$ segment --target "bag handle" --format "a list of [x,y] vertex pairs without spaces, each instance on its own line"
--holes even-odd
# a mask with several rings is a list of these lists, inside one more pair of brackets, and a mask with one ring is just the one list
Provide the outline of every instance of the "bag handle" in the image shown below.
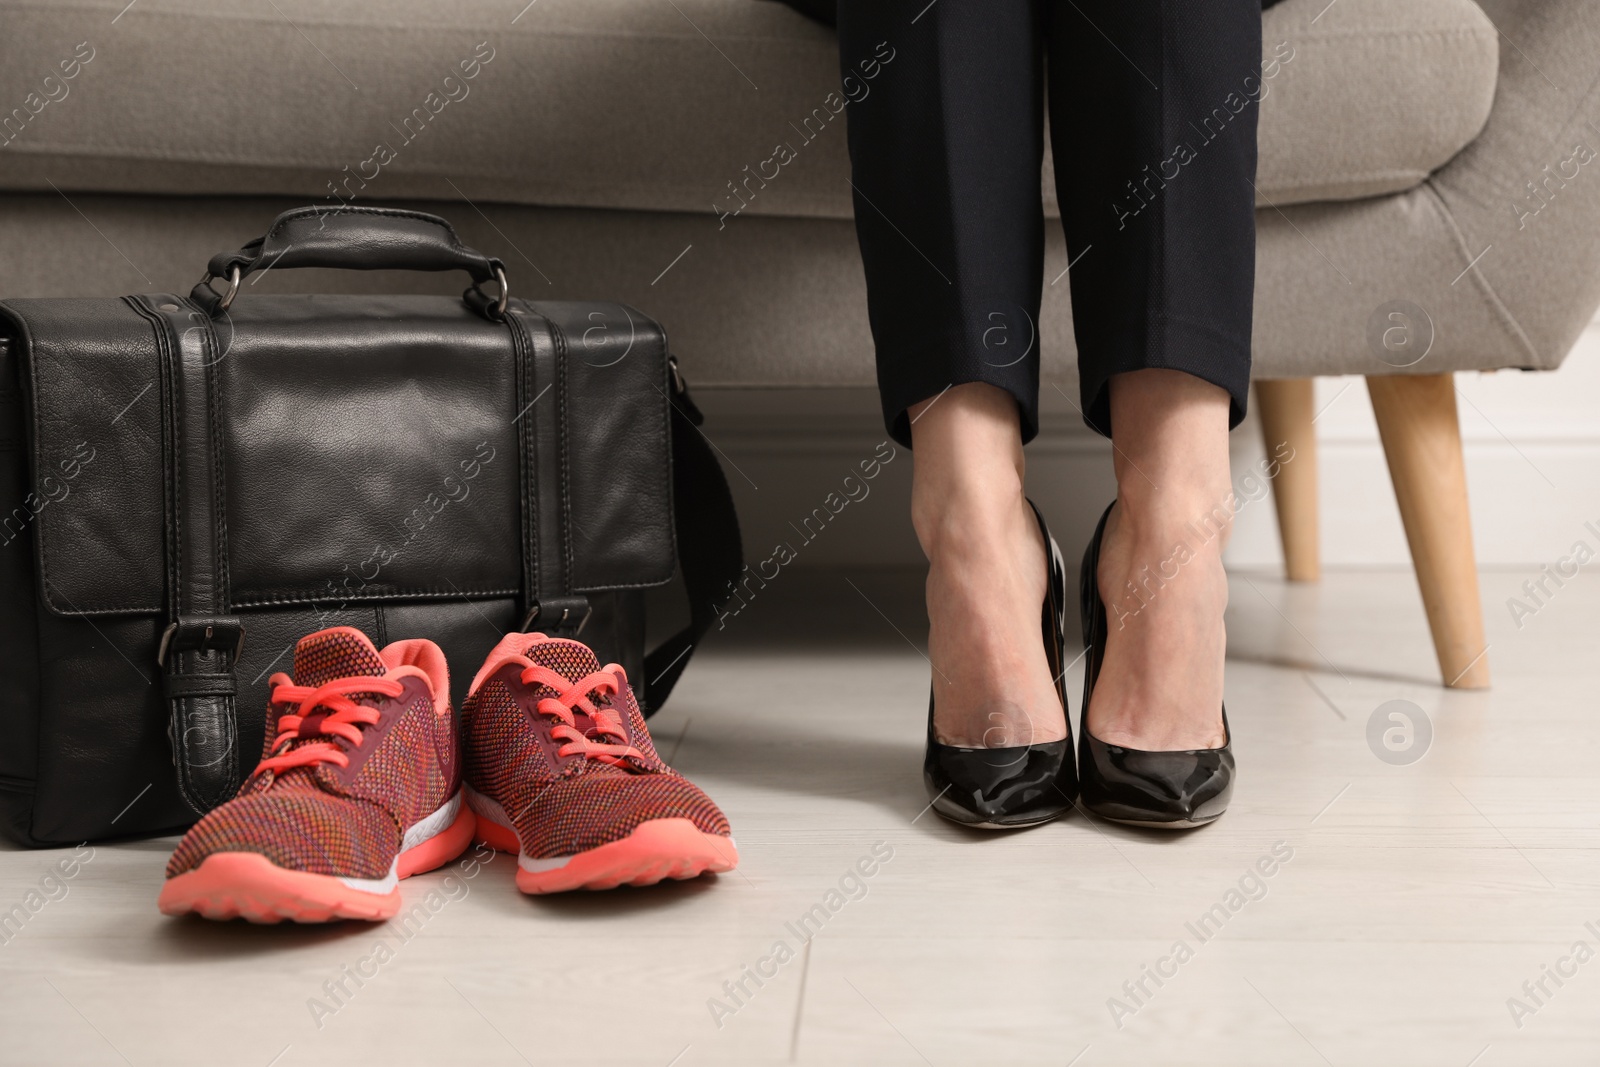
[[[207,274],[191,293],[192,298],[214,318],[229,309],[243,277],[258,270],[312,267],[358,270],[468,271],[475,284],[462,295],[468,306],[492,321],[503,321],[508,297],[503,261],[484,255],[462,243],[450,224],[440,216],[408,210],[372,207],[343,207],[334,210],[311,205],[280,213],[266,233],[233,252],[219,253],[209,261]],[[492,279],[499,284],[498,297],[490,297],[479,287]],[[216,277],[228,280],[228,289],[220,294],[209,285]]]
[[690,623],[647,652],[639,692],[643,714],[647,719],[664,705],[698,644],[718,619],[721,607],[730,599],[744,570],[741,533],[734,501],[718,459],[698,429],[704,417],[690,396],[674,357],[669,357],[671,425],[673,516],[678,559],[690,608]]

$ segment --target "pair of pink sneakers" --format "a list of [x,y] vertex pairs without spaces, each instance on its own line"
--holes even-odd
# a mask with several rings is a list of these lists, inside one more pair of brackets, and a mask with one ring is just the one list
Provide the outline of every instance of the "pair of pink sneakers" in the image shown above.
[[471,684],[459,724],[450,703],[448,668],[442,651],[431,640],[400,640],[379,651],[361,631],[339,626],[304,637],[296,646],[293,675],[273,675],[263,759],[233,799],[207,814],[185,835],[169,862],[159,905],[161,912],[260,922],[390,918],[400,907],[398,880],[445,865],[477,841],[518,856],[517,887],[530,894],[648,884],[732,869],[739,860],[726,817],[705,793],[660,760],[621,666],[600,664],[586,644],[537,634],[508,634],[491,652]]

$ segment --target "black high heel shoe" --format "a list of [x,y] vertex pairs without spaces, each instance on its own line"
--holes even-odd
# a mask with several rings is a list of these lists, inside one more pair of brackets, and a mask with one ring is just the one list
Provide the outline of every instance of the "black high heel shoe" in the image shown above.
[[1231,797],[1235,766],[1225,708],[1221,709],[1225,743],[1220,748],[1165,751],[1148,751],[1110,745],[1091,735],[1087,720],[1091,693],[1101,667],[1108,628],[1107,615],[1098,589],[1097,572],[1101,543],[1113,503],[1102,516],[1085,553],[1080,574],[1080,605],[1085,643],[1091,647],[1085,669],[1080,746],[1078,760],[1082,785],[1081,798],[1086,810],[1111,821],[1163,829],[1187,829],[1210,823],[1224,813]]
[[944,818],[970,827],[988,829],[1024,828],[1050,821],[1071,808],[1078,794],[1068,700],[1064,684],[1065,619],[1067,607],[1066,571],[1061,553],[1037,507],[1029,501],[1044,537],[1048,561],[1048,581],[1041,621],[1047,659],[1067,723],[1067,736],[1062,740],[1016,747],[972,748],[944,745],[936,740],[934,725],[934,697],[930,689],[924,780],[932,808]]

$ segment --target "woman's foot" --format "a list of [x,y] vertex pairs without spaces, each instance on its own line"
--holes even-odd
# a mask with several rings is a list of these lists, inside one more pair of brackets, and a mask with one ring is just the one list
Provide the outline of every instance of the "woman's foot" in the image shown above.
[[1067,726],[1041,638],[1040,619],[1048,575],[1043,535],[1024,495],[1020,427],[1014,399],[991,385],[954,386],[941,396],[912,408],[915,472],[912,507],[914,527],[930,565],[926,588],[930,625],[929,657],[933,666],[934,730],[940,744],[974,748],[1011,748],[1059,741],[1067,736]]
[[1229,593],[1220,554],[1227,527],[1205,505],[1158,499],[1131,504],[1120,496],[1107,523],[1097,573],[1108,629],[1103,663],[1089,707],[1089,732],[1108,744],[1151,752],[1220,747],[1225,741],[1221,720],[1225,647],[1223,615]]
[[1107,523],[1097,574],[1108,625],[1103,662],[1086,715],[1089,732],[1107,744],[1149,751],[1218,748],[1226,741],[1221,717],[1226,643],[1223,618],[1229,592],[1220,554],[1231,529],[1233,509],[1227,453],[1228,398],[1222,389],[1178,371],[1146,370],[1114,376],[1111,399],[1119,499]]

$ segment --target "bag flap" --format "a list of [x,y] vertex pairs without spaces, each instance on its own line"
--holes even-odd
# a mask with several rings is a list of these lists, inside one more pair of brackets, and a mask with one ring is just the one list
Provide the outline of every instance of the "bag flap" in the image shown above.
[[[512,303],[519,322],[556,350],[554,381],[537,381],[509,326],[483,320],[454,298],[408,296],[257,296],[240,300],[215,324],[217,357],[210,369],[218,493],[226,526],[217,533],[232,608],[523,595],[525,562],[536,568],[540,551],[567,551],[573,592],[656,585],[669,579],[674,565],[665,337],[656,323],[621,305]],[[21,349],[35,491],[10,520],[34,526],[43,602],[61,614],[157,613],[165,609],[170,581],[171,462],[206,462],[206,457],[172,456],[166,328],[126,299],[16,300],[0,306]],[[529,516],[534,506],[561,509],[566,545],[539,544]],[[555,412],[561,434],[527,433],[520,424]],[[541,438],[560,452],[541,482],[535,453]],[[554,390],[554,408],[532,403],[545,388]],[[192,307],[187,300],[160,295],[146,299]]]

